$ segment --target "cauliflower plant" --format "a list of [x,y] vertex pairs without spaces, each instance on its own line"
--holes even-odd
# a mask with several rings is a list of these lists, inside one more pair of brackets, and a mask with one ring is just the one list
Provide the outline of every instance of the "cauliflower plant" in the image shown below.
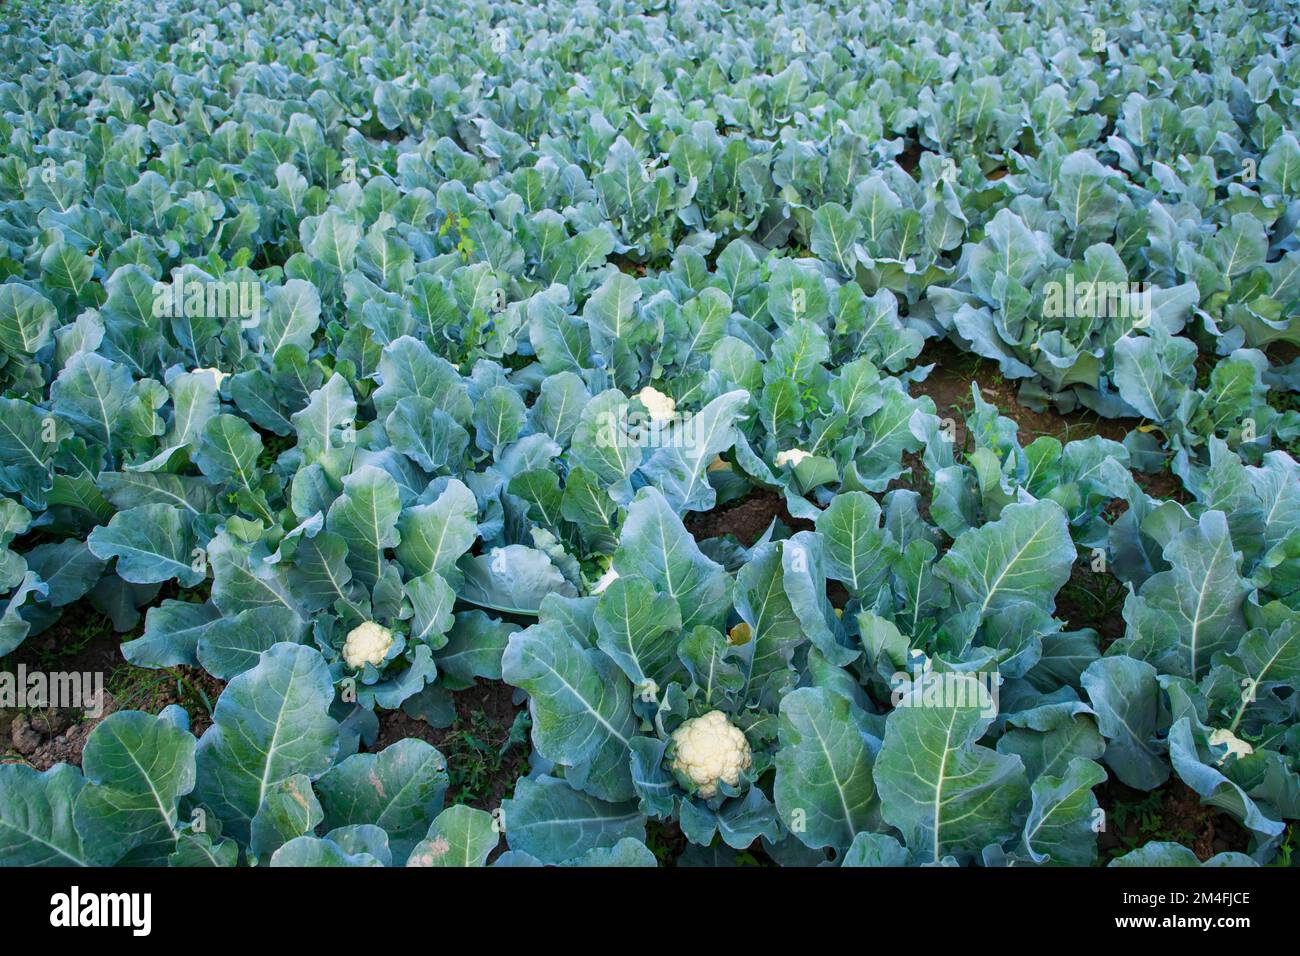
[[347,636],[343,650],[344,659],[349,667],[360,670],[367,662],[377,667],[383,663],[393,643],[392,633],[389,629],[374,622],[365,622],[350,631]]
[[742,771],[749,768],[752,762],[751,749],[742,731],[733,725],[722,711],[714,710],[699,717],[687,720],[671,734],[675,750],[670,768],[681,782],[703,798],[708,799],[717,794],[719,779],[732,787],[739,782]]
[[667,422],[672,420],[675,414],[675,400],[669,396],[650,386],[645,386],[636,396],[646,408],[653,422]]

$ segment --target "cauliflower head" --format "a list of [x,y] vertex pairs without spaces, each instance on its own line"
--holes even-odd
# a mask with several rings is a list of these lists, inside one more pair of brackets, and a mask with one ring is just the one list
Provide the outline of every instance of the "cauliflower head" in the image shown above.
[[365,622],[350,631],[347,636],[343,650],[344,659],[350,668],[361,669],[367,662],[377,667],[383,663],[393,642],[391,630],[374,622]]
[[784,451],[778,453],[775,460],[776,467],[782,467],[788,463],[792,466],[797,466],[806,458],[812,457],[811,453],[805,451],[801,449],[796,448]]
[[1224,754],[1218,759],[1217,763],[1222,764],[1229,758],[1238,759],[1253,753],[1253,748],[1251,744],[1238,738],[1228,729],[1214,729],[1207,740],[1211,746],[1223,746],[1227,748]]
[[670,767],[674,773],[701,797],[708,799],[717,794],[719,779],[733,787],[739,782],[742,771],[751,767],[752,758],[750,746],[742,731],[731,723],[723,712],[715,710],[698,717],[687,720],[671,735],[676,750]]
[[653,422],[667,422],[672,420],[675,414],[675,400],[669,396],[650,386],[645,386],[636,396],[646,408]]

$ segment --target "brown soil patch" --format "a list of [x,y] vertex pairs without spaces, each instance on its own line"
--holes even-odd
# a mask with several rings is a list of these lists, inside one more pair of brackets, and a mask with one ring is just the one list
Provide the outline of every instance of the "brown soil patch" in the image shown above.
[[120,642],[135,635],[116,635],[106,619],[85,601],[68,606],[59,621],[42,633],[30,638],[0,662],[0,671],[16,673],[20,664],[30,671],[102,674],[104,697],[103,712],[91,718],[83,710],[45,707],[0,708],[0,762],[24,762],[42,771],[62,761],[79,767],[85,742],[98,723],[115,710],[140,710],[155,715],[170,704],[180,704],[188,711],[194,736],[201,736],[211,723],[210,710],[226,685],[199,668],[179,667],[158,670],[135,667],[122,659]]
[[707,512],[689,514],[685,522],[686,529],[696,540],[731,535],[747,547],[752,546],[775,518],[794,530],[812,530],[812,522],[791,516],[781,495],[768,489],[756,489],[741,501],[723,508]]
[[1107,829],[1099,835],[1099,848],[1102,863],[1150,842],[1169,841],[1189,847],[1202,862],[1223,851],[1248,852],[1250,833],[1224,812],[1201,804],[1200,797],[1177,777],[1173,777],[1160,788],[1148,793],[1132,789],[1112,778],[1095,790],[1099,804],[1106,812]]
[[519,776],[527,771],[527,754],[532,744],[526,739],[522,745],[510,744],[510,732],[518,715],[528,708],[513,703],[514,688],[500,681],[481,681],[474,686],[453,694],[457,717],[449,728],[437,728],[400,710],[378,712],[380,731],[370,751],[377,752],[400,740],[413,737],[423,740],[438,748],[447,759],[451,782],[446,801],[448,805],[461,803],[489,811],[498,807],[504,798],[509,797]]
[[1105,419],[1088,410],[1061,413],[1050,407],[1040,412],[1021,404],[1017,397],[1019,386],[1017,381],[1004,379],[995,364],[963,351],[947,339],[928,342],[918,361],[922,364],[934,363],[935,367],[924,381],[910,384],[913,396],[927,395],[933,400],[940,418],[952,418],[957,424],[956,440],[960,448],[966,441],[965,418],[973,406],[971,383],[976,382],[985,401],[997,406],[1001,414],[1014,420],[1019,425],[1018,436],[1022,446],[1045,434],[1064,442],[1098,435],[1121,442],[1126,434],[1141,422],[1136,419]]

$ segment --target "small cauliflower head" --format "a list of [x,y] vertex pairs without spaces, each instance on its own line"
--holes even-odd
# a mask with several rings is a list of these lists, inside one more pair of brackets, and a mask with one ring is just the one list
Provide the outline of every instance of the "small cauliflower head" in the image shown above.
[[714,710],[699,717],[687,720],[671,735],[676,750],[670,767],[678,778],[702,798],[709,799],[717,794],[719,779],[732,787],[738,783],[742,772],[751,766],[752,759],[750,746],[742,731],[731,723],[723,712]]
[[636,396],[646,408],[653,422],[667,422],[672,420],[675,414],[675,400],[669,396],[650,386],[645,386]]
[[343,650],[344,659],[349,667],[360,670],[367,662],[377,667],[383,663],[393,642],[391,630],[374,622],[365,622],[350,631],[347,636]]
[[782,467],[787,464],[796,467],[806,458],[812,457],[811,453],[795,448],[787,451],[783,451],[778,453],[775,460],[776,467]]
[[1223,746],[1227,748],[1224,754],[1218,759],[1217,763],[1222,764],[1229,758],[1238,759],[1253,753],[1253,747],[1247,742],[1240,739],[1228,729],[1214,729],[1209,736],[1208,742],[1212,746]]

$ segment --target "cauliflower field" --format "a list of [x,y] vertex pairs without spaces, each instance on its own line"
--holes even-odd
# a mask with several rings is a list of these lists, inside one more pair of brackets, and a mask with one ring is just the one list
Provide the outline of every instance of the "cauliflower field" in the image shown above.
[[[15,0],[0,13],[0,745],[0,865],[15,866],[1287,865],[1300,806],[1300,78],[1295,4],[1176,0],[828,2],[351,0],[104,0],[83,5]],[[96,708],[67,694],[104,678]]]

